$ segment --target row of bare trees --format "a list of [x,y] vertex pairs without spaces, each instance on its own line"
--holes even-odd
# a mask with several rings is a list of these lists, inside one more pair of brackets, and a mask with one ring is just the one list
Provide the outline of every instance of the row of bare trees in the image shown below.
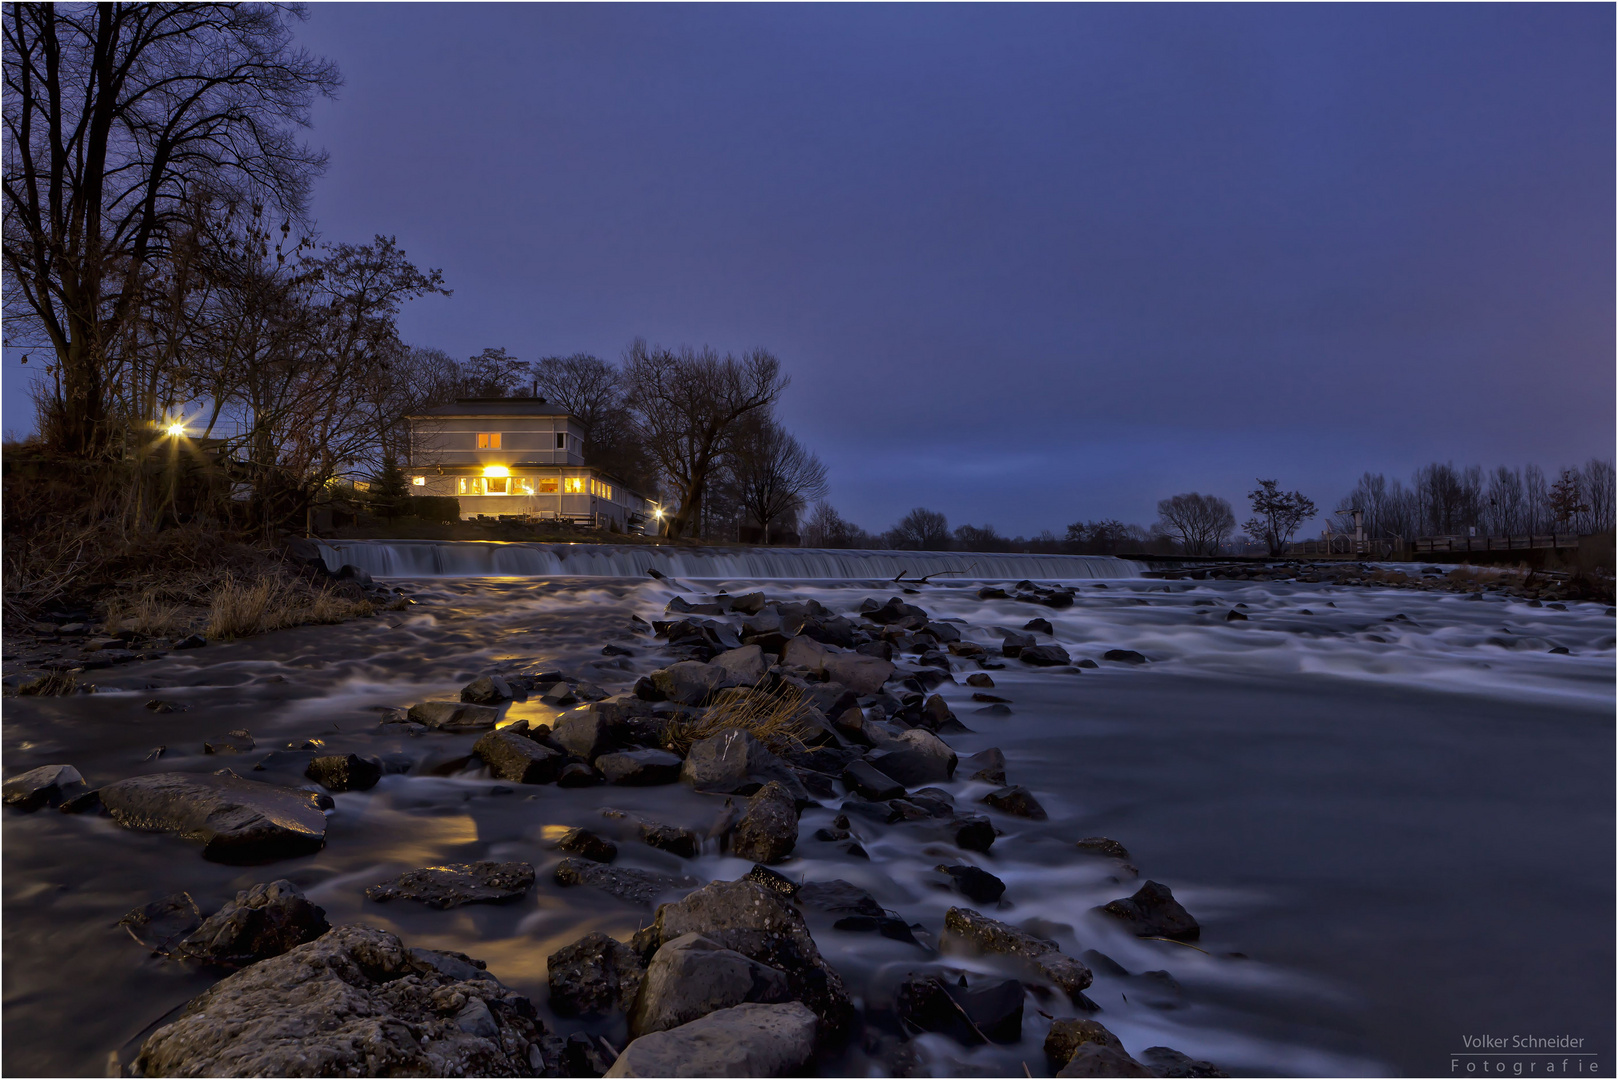
[[1533,463],[1520,469],[1502,466],[1488,472],[1477,466],[1459,468],[1449,463],[1433,463],[1416,470],[1409,484],[1380,474],[1365,473],[1351,491],[1337,503],[1334,526],[1341,531],[1353,531],[1351,510],[1361,509],[1367,535],[1374,538],[1463,535],[1475,529],[1478,535],[1530,535],[1556,532],[1597,533],[1614,529],[1614,460],[1591,458],[1581,467],[1565,467],[1552,476]]

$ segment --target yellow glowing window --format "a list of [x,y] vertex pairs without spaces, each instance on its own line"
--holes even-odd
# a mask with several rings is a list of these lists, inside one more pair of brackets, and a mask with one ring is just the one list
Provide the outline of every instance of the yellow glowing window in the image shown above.
[[538,491],[541,494],[555,494],[558,490],[558,480],[554,477],[550,478],[541,478],[537,479]]
[[579,477],[568,477],[563,479],[563,489],[564,493],[585,493],[585,478]]
[[411,478],[411,485],[419,487],[425,486],[426,482],[426,476],[415,476]]
[[481,494],[481,480],[478,478],[471,478],[463,477],[458,479],[457,494],[468,495],[474,495]]
[[508,494],[509,479],[505,477],[485,477],[483,481],[487,495],[501,495]]
[[478,433],[476,437],[477,441],[476,444],[478,449],[501,449],[501,433],[497,432],[490,433]]
[[513,480],[516,487],[515,493],[530,495],[534,494],[534,487],[532,479],[528,478],[520,478]]

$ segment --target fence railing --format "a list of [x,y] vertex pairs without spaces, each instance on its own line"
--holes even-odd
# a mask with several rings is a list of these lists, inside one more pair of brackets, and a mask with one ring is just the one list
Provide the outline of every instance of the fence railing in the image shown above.
[[1415,554],[1491,552],[1544,549],[1577,548],[1579,536],[1573,533],[1497,536],[1470,536],[1456,535],[1419,537],[1408,541],[1402,538],[1356,539],[1348,534],[1334,534],[1324,539],[1293,542],[1288,549],[1289,554],[1356,556],[1375,558],[1389,558],[1409,552]]

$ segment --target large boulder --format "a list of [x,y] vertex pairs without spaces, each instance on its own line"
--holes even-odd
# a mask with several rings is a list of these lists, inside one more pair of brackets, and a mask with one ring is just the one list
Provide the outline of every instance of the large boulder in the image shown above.
[[460,702],[430,701],[413,705],[408,712],[408,719],[431,728],[454,732],[482,730],[494,727],[499,717],[499,709],[483,705]]
[[823,658],[822,669],[828,678],[846,686],[855,693],[862,696],[877,693],[895,671],[895,666],[889,661],[879,657],[854,653],[828,653]]
[[602,891],[627,902],[648,907],[660,896],[671,891],[691,887],[696,882],[689,878],[678,878],[650,871],[624,867],[613,867],[571,858],[563,858],[554,870],[554,880],[561,886],[588,886]]
[[1050,1067],[1058,1077],[1149,1077],[1156,1074],[1128,1055],[1118,1038],[1101,1024],[1092,1019],[1056,1019],[1048,1033],[1044,1045],[1045,1054]]
[[678,782],[684,761],[675,753],[659,749],[639,749],[608,753],[597,757],[593,764],[608,783],[626,786],[653,786]]
[[966,1045],[979,1045],[986,1040],[1001,1043],[1016,1043],[1021,1037],[1025,989],[1019,980],[977,978],[975,985],[965,985],[965,980],[949,981],[936,974],[913,974],[898,988],[895,1005],[900,1018],[917,1029],[945,1034]]
[[796,1001],[782,1004],[744,1004],[720,1010],[671,1030],[651,1033],[631,1041],[606,1073],[606,1077],[774,1077],[797,1074],[813,1054],[819,1024],[816,1014]]
[[905,794],[905,785],[867,761],[856,759],[848,764],[843,771],[842,780],[849,791],[873,802],[879,802],[901,797]]
[[70,764],[40,766],[6,780],[3,785],[3,800],[6,805],[12,805],[26,811],[45,805],[54,805],[87,789],[80,773]]
[[657,698],[691,706],[705,705],[712,694],[727,684],[728,678],[727,669],[719,665],[694,661],[683,661],[651,673],[646,678]]
[[341,926],[311,942],[232,974],[189,1003],[177,1019],[157,1029],[144,1041],[131,1071],[143,1076],[557,1076],[562,1044],[536,1018],[532,1004],[462,956],[406,948],[395,935],[360,926]]
[[1131,897],[1115,900],[1104,906],[1101,910],[1123,921],[1135,935],[1143,937],[1162,937],[1180,940],[1196,940],[1200,934],[1200,926],[1184,907],[1175,900],[1169,887],[1153,881],[1147,881]]
[[559,1015],[566,1016],[615,1010],[627,1013],[633,1008],[646,975],[646,966],[640,955],[630,946],[599,932],[593,932],[548,957],[547,964],[551,1008]]
[[562,769],[567,762],[564,754],[525,735],[508,730],[491,731],[480,737],[472,750],[489,768],[494,777],[516,783],[537,784],[552,783],[558,779]]
[[461,690],[460,697],[461,702],[485,705],[496,705],[501,702],[514,699],[516,693],[504,677],[497,675],[484,675],[475,679]]
[[789,765],[749,733],[737,728],[729,728],[692,745],[681,768],[681,778],[699,791],[721,793],[751,792],[771,781],[779,781],[789,789],[795,798],[807,798],[800,781]]
[[824,662],[828,655],[828,650],[813,639],[799,636],[789,639],[782,650],[780,662],[783,667],[801,667],[817,674],[822,671]]
[[369,790],[379,782],[384,770],[380,761],[350,753],[346,755],[324,755],[313,758],[306,767],[305,776],[331,791],[340,792]]
[[716,656],[711,663],[723,670],[725,684],[732,686],[755,686],[768,671],[769,665],[760,646],[751,644],[737,649],[730,650]]
[[1020,785],[1014,785],[1001,788],[984,796],[981,801],[993,808],[1012,815],[1037,820],[1045,820],[1048,814],[1028,789]]
[[798,815],[795,800],[786,787],[777,781],[771,781],[750,798],[731,836],[731,847],[736,856],[759,863],[774,863],[785,859],[795,847],[798,834]]
[[307,900],[293,883],[284,879],[260,884],[239,893],[180,942],[174,951],[177,956],[226,967],[242,967],[278,955],[321,936],[330,929],[323,909]]
[[326,825],[324,810],[334,804],[330,796],[300,789],[246,780],[233,774],[156,773],[117,781],[98,790],[102,804],[119,824],[133,829],[172,832],[203,843],[203,856],[214,862],[249,864],[313,853],[324,846]]
[[1035,666],[1055,666],[1071,664],[1071,657],[1061,645],[1053,644],[1029,645],[1021,648],[1018,658],[1025,663]]
[[593,705],[566,711],[557,718],[550,737],[554,743],[586,760],[590,760],[618,748],[619,742],[617,735],[621,722],[616,710]]
[[410,871],[390,881],[366,888],[366,896],[374,901],[383,902],[399,899],[413,900],[441,910],[472,903],[504,903],[520,899],[534,883],[534,868],[526,862],[504,862],[481,861],[472,863],[439,865]]
[[746,1003],[777,1003],[792,1000],[786,974],[694,933],[667,942],[657,951],[647,968],[645,981],[630,1018],[630,1032],[633,1037],[677,1027],[724,1008]]
[[1083,963],[1062,953],[1055,943],[968,909],[951,907],[945,915],[945,942],[979,952],[1022,957],[1036,973],[1052,982],[1073,1000],[1078,1001],[1082,991],[1092,983],[1093,975]]
[[1193,1059],[1185,1054],[1167,1047],[1158,1046],[1148,1048],[1139,1055],[1140,1060],[1155,1076],[1165,1078],[1215,1078],[1229,1076],[1211,1062]]
[[822,1035],[828,1037],[845,1030],[853,1019],[853,1009],[840,975],[824,960],[814,942],[801,913],[785,898],[755,882],[743,880],[708,884],[678,902],[661,905],[651,925],[636,933],[634,943],[643,955],[652,955],[666,943],[691,933],[700,934],[721,947],[734,950],[762,964],[786,972],[793,998],[807,1004],[823,1021]]

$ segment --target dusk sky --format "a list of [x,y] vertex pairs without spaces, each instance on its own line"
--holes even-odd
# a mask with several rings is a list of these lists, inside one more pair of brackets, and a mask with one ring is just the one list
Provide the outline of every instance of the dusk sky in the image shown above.
[[[311,208],[327,241],[393,234],[417,264],[441,268],[455,296],[414,302],[401,321],[406,340],[464,357],[497,345],[524,359],[583,351],[616,359],[630,340],[774,351],[793,377],[782,411],[788,426],[829,465],[833,505],[869,530],[885,529],[913,505],[1025,535],[1101,516],[1149,524],[1159,498],[1189,489],[1224,495],[1246,517],[1245,493],[1261,475],[1331,507],[1365,469],[1407,476],[1422,463],[1571,465],[1614,450],[1614,10],[1611,5],[1091,6],[320,5],[298,32],[308,48],[337,60],[347,82],[338,99],[319,105],[310,139],[332,156]],[[32,426],[20,365],[6,350],[4,421],[15,432]]]

